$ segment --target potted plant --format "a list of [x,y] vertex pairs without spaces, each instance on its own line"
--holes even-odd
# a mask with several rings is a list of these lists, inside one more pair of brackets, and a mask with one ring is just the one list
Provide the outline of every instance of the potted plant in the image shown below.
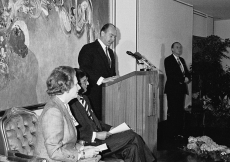
[[[208,114],[206,117],[207,121],[212,122],[216,121],[220,122],[219,126],[225,126],[221,120],[229,121],[230,117],[230,107],[229,103],[230,93],[230,67],[228,66],[223,67],[222,63],[222,59],[230,59],[228,55],[228,49],[230,46],[230,39],[221,39],[220,37],[213,35],[201,39],[193,44],[193,59],[192,64],[190,68],[192,72],[193,80],[192,88],[193,93],[199,92],[199,100],[202,105],[203,110],[214,116],[215,120],[208,120]],[[218,125],[218,123],[206,123],[210,125],[214,124]],[[230,127],[230,125],[226,123],[226,127]]]

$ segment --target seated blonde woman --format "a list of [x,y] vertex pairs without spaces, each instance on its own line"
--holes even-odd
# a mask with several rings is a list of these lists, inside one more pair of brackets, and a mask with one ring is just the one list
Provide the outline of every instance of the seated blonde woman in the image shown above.
[[48,78],[46,83],[47,85],[47,94],[52,97],[50,99],[47,103],[39,119],[37,127],[37,141],[35,151],[35,155],[45,158],[50,162],[60,162],[58,161],[73,162],[80,161],[82,160],[92,162],[99,161],[100,157],[99,153],[99,149],[93,146],[83,146],[77,143],[77,131],[75,127],[78,124],[76,120],[72,120],[72,115],[69,110],[68,102],[74,98],[78,97],[78,92],[80,89],[76,76],[75,70],[73,68],[66,66],[61,66],[54,69],[51,74]]

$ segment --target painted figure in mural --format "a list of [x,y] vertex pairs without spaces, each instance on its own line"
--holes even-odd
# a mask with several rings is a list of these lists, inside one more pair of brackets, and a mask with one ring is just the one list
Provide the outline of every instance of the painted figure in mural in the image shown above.
[[5,51],[6,49],[6,42],[3,34],[2,36],[1,34],[0,39],[0,73],[7,74],[9,73],[9,71],[7,63],[8,62],[7,59],[7,55]]
[[132,130],[125,131],[120,133],[112,134],[108,132],[113,128],[113,127],[103,122],[98,120],[91,108],[89,100],[87,96],[83,95],[87,90],[89,84],[87,76],[85,72],[79,69],[75,69],[78,82],[81,87],[81,91],[79,91],[78,97],[69,102],[69,105],[72,113],[75,118],[79,123],[79,127],[77,127],[79,131],[79,138],[85,141],[87,145],[94,145],[96,146],[105,143],[107,144],[108,150],[102,152],[102,157],[114,156],[120,159],[122,159],[126,162],[153,162],[155,159],[148,147],[145,144],[142,138],[136,133]]
[[0,53],[0,91],[4,88],[5,88],[8,82],[9,78],[9,73],[8,60],[8,56],[6,52],[5,53],[6,48],[6,44],[4,43],[6,43],[5,39],[3,35],[1,35],[0,38],[0,50],[1,48]]
[[40,0],[15,0],[17,1],[11,0],[3,0],[4,12],[5,19],[6,23],[6,28],[8,28],[9,27],[11,23],[13,23],[15,19],[19,17],[23,17],[23,13],[25,15],[27,15],[31,18],[38,18],[40,15],[42,10],[41,9]]
[[99,120],[102,120],[102,83],[106,83],[112,81],[117,78],[115,68],[115,56],[113,52],[109,47],[114,41],[116,37],[117,33],[116,28],[113,24],[105,24],[102,28],[100,32],[100,38],[98,39],[94,42],[84,45],[80,51],[78,59],[79,64],[80,68],[84,70],[89,76],[89,80],[90,86],[89,94],[88,96],[90,100],[95,113]]
[[171,135],[174,139],[183,138],[183,121],[184,109],[185,97],[187,93],[188,95],[188,89],[187,85],[191,80],[191,76],[186,65],[185,60],[181,57],[182,53],[182,45],[178,42],[174,42],[171,47],[172,53],[171,55],[166,58],[165,57],[164,63],[167,80],[165,86],[165,92],[167,96],[168,107],[167,118],[169,124],[170,124],[169,128],[172,128],[168,131],[173,135]]
[[19,25],[14,25],[14,26],[11,31],[10,34],[9,39],[9,43],[14,52],[20,56],[20,57],[25,58],[28,53],[28,48],[26,44],[25,43],[26,41],[25,40],[26,38],[24,33]]
[[81,38],[85,32],[87,39],[87,43],[89,43],[95,40],[94,26],[93,21],[93,8],[91,0],[75,0],[75,8],[74,6],[71,10],[73,16],[72,21],[75,23],[73,24],[75,27],[75,31],[78,38]]
[[72,119],[74,117],[70,111],[68,104],[69,101],[78,96],[78,92],[80,88],[76,77],[76,73],[74,69],[68,66],[61,66],[54,69],[48,78],[46,83],[47,87],[47,92],[50,97],[51,95],[50,101],[48,101],[38,119],[37,138],[35,151],[35,155],[46,158],[50,162],[65,161],[72,162],[81,161],[81,159],[90,159],[86,162],[95,162],[99,161],[100,157],[99,152],[99,148],[92,146],[84,146],[78,143],[77,142],[77,131],[75,126],[79,125],[77,121]]

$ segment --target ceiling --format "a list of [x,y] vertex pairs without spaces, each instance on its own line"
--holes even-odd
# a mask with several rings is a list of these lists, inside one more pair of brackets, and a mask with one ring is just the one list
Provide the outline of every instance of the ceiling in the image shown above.
[[178,0],[192,5],[194,6],[192,7],[196,10],[206,14],[215,18],[215,20],[223,20],[230,19],[230,0]]

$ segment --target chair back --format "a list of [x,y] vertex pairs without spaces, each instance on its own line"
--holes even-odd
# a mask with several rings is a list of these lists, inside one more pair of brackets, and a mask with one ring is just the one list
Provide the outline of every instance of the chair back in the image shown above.
[[23,108],[18,108],[15,107],[8,109],[0,120],[0,154],[3,155],[8,156],[8,151],[13,151],[21,153],[27,155],[33,155],[35,149],[36,137],[36,127],[38,119],[38,116],[33,112],[27,109]]

